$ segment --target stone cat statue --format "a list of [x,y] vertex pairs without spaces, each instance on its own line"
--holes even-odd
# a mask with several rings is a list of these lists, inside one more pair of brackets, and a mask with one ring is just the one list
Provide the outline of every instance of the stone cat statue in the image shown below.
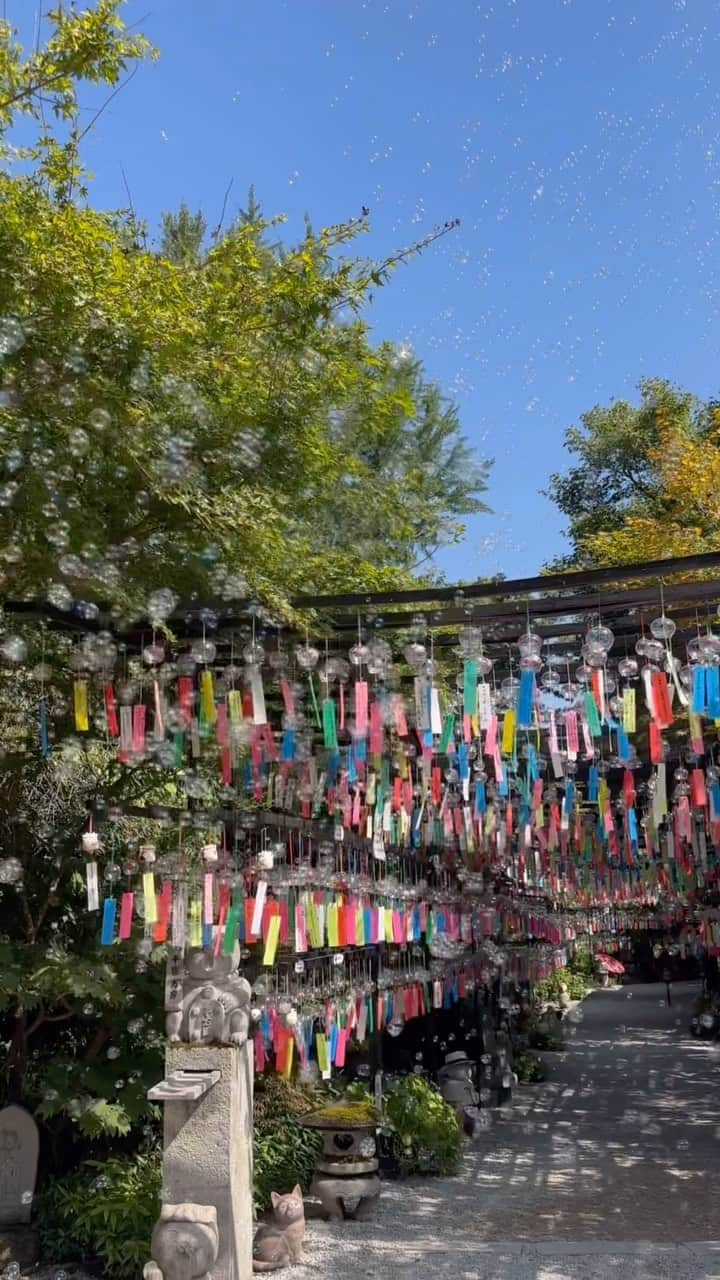
[[159,1219],[154,1229],[151,1244],[152,1259],[143,1269],[144,1280],[210,1280],[210,1273],[219,1253],[219,1242],[216,1207],[190,1203],[162,1205]]
[[290,1194],[271,1193],[274,1222],[260,1225],[255,1235],[253,1245],[253,1268],[255,1272],[269,1272],[300,1261],[305,1227],[304,1207],[301,1187],[297,1184]]

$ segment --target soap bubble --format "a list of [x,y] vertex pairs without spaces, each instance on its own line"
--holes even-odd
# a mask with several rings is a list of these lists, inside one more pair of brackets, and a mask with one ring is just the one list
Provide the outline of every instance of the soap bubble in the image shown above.
[[215,659],[217,650],[213,641],[206,639],[199,639],[194,641],[191,647],[191,654],[193,659],[198,663],[212,663]]
[[71,453],[76,457],[83,457],[88,451],[90,447],[90,439],[87,433],[84,429],[78,427],[73,429],[69,435],[69,445]]
[[147,606],[149,616],[152,620],[165,621],[173,612],[179,602],[179,597],[170,588],[162,588],[149,595]]
[[88,423],[91,428],[96,431],[104,431],[110,427],[112,423],[112,419],[110,413],[102,407],[98,407],[91,412],[88,418]]
[[100,611],[98,606],[92,602],[81,600],[75,605],[75,610],[79,617],[86,621],[95,621],[99,616]]
[[10,355],[17,351],[23,344],[25,340],[25,331],[23,323],[16,316],[8,315],[0,318],[0,356]]
[[24,460],[24,455],[20,449],[16,448],[9,450],[4,456],[3,461],[5,469],[12,474],[17,471],[23,466]]
[[16,884],[23,878],[23,868],[19,859],[13,856],[0,859],[0,884]]
[[50,582],[50,585],[46,592],[47,598],[47,603],[51,604],[56,609],[72,609],[73,605],[73,597],[72,593],[63,582]]
[[20,663],[24,661],[27,655],[27,643],[21,636],[14,634],[5,637],[0,645],[0,653],[6,661],[14,663]]
[[58,564],[61,573],[69,577],[80,577],[84,575],[85,571],[85,567],[79,556],[68,553],[60,557]]

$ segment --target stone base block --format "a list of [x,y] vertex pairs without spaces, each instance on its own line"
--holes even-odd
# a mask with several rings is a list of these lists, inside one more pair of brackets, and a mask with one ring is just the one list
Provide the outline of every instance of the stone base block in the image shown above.
[[0,1227],[0,1268],[3,1269],[11,1263],[15,1263],[23,1270],[33,1267],[39,1258],[39,1246],[37,1234],[33,1228],[22,1225],[14,1227]]
[[380,1180],[376,1175],[347,1177],[333,1177],[322,1174],[315,1174],[309,1193],[320,1200],[325,1216],[331,1219],[348,1218],[363,1218],[369,1211],[373,1202],[380,1193]]

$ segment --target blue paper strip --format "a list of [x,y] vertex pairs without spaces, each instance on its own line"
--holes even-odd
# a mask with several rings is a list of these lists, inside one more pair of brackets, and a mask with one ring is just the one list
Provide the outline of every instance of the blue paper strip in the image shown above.
[[101,938],[101,945],[107,946],[112,944],[114,938],[117,904],[115,898],[107,898],[104,902]]
[[535,692],[535,672],[531,669],[524,668],[521,672],[517,709],[517,721],[518,727],[528,727],[532,724],[532,720]]
[[709,718],[714,719],[720,719],[720,669],[716,666],[706,667],[706,684],[707,710]]
[[707,672],[704,666],[699,665],[693,668],[693,678],[692,707],[694,712],[699,715],[704,715],[707,705],[706,684],[706,676]]

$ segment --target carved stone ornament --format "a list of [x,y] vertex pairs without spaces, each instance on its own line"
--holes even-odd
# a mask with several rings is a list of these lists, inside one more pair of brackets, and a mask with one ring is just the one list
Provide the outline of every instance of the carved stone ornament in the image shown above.
[[237,971],[238,954],[214,956],[213,951],[195,948],[184,955],[178,950],[171,951],[168,958],[165,996],[166,1032],[170,1042],[192,1044],[223,1044],[244,1045],[248,1038],[250,1016],[251,986]]
[[151,1244],[152,1261],[148,1262],[143,1269],[144,1280],[209,1280],[210,1272],[218,1257],[219,1243],[216,1207],[189,1203],[175,1205],[167,1204],[162,1206],[160,1217],[154,1229]]
[[12,1105],[0,1111],[0,1226],[19,1225],[29,1223],[37,1173],[39,1141],[37,1125],[28,1111],[21,1107]]

